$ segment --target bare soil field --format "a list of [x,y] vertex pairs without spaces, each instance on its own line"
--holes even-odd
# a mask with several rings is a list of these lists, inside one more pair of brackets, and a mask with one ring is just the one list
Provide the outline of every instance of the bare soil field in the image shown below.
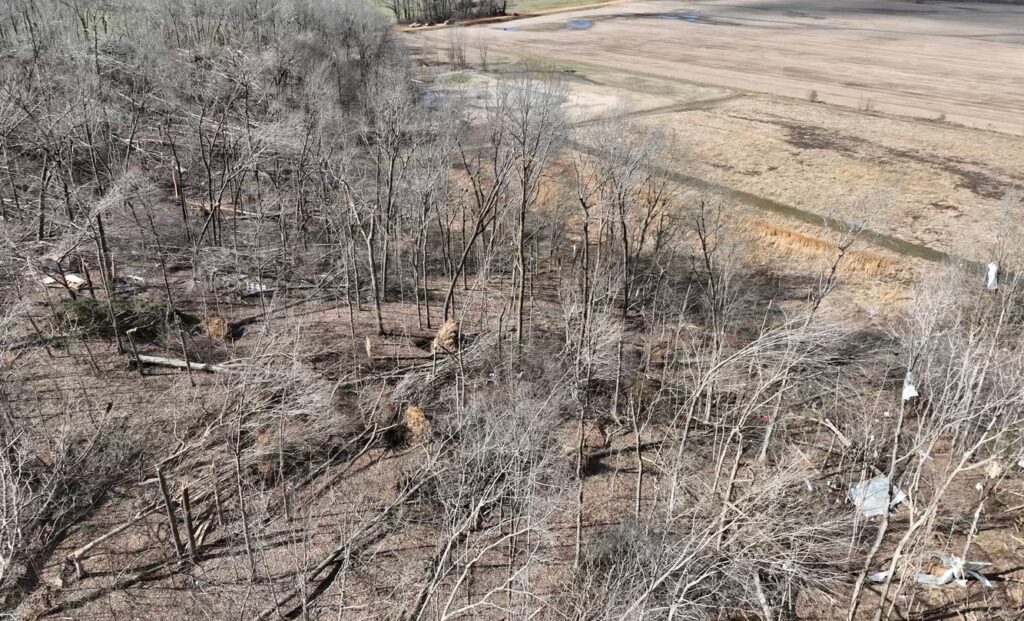
[[857,1],[771,2],[751,0],[738,2],[635,2],[585,11],[536,17],[516,22],[513,26],[487,28],[484,32],[495,49],[559,60],[580,62],[751,91],[808,99],[813,90],[822,102],[932,119],[940,118],[963,125],[1019,134],[1024,132],[1024,6]]
[[[1024,71],[1024,7],[1004,4],[865,2],[846,3],[694,2],[636,2],[471,28],[470,45],[485,46],[492,58],[549,67],[567,77],[576,121],[627,114],[670,128],[682,156],[666,166],[689,179],[741,192],[750,206],[782,214],[800,231],[821,217],[864,222],[887,242],[886,249],[906,256],[935,261],[954,257],[983,262],[988,256],[1006,192],[1024,186]],[[433,33],[427,46],[444,45],[442,33]]]

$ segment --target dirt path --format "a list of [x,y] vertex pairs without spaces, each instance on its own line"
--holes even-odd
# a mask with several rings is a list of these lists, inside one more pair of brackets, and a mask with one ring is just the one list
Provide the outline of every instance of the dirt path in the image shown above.
[[[616,119],[639,118],[661,114],[666,114],[711,108],[719,104],[736,99],[744,95],[736,93],[731,93],[723,95],[694,101],[686,101],[633,111],[613,117]],[[602,117],[589,119],[576,123],[578,127],[607,121],[609,117]]]
[[[836,217],[821,215],[744,191],[732,188],[724,188],[720,185],[697,177],[659,166],[657,172],[683,186],[699,190],[715,190],[722,191],[739,204],[757,210],[776,214],[786,218],[814,226],[834,230],[854,230],[855,224]],[[921,259],[932,262],[963,262],[980,268],[980,264],[921,244],[917,244],[879,231],[863,229],[859,237],[868,243],[903,256]],[[572,148],[585,153],[600,155],[600,150],[578,143],[572,143]]]

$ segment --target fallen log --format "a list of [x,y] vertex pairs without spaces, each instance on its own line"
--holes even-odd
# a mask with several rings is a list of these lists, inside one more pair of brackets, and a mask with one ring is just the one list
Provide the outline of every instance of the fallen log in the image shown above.
[[154,502],[137,512],[135,515],[125,522],[66,555],[67,560],[75,564],[77,569],[82,556],[99,544],[111,538],[147,517],[158,509],[160,505]]
[[199,371],[212,372],[231,373],[237,370],[227,366],[208,363],[204,363],[190,362],[185,360],[140,354],[138,357],[138,362],[143,365],[168,367],[173,368]]
[[[310,584],[320,580],[318,584],[308,596],[302,597],[303,589],[299,587],[291,589],[270,606],[261,611],[255,618],[256,621],[265,621],[274,615],[295,618],[314,598],[322,593],[328,588],[342,568],[346,565],[353,554],[357,555],[365,547],[380,540],[389,530],[387,526],[390,514],[404,503],[424,485],[428,479],[424,478],[408,487],[383,510],[367,522],[359,526],[355,533],[328,554],[320,563],[306,571],[307,577],[301,584]],[[299,598],[298,602],[286,612],[282,609],[295,598]],[[324,578],[320,576],[329,568],[333,568]]]

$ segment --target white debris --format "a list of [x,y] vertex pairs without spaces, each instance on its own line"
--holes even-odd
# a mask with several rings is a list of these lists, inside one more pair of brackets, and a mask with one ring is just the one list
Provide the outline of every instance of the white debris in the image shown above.
[[73,290],[77,290],[87,284],[86,279],[76,274],[70,273],[64,275],[62,279],[48,276],[44,277],[41,282],[44,286],[51,287],[61,287],[65,286]]
[[[966,562],[955,556],[950,557],[944,557],[940,560],[945,567],[944,571],[937,575],[930,573],[919,573],[916,577],[917,583],[934,586],[942,586],[953,582],[962,588],[966,586],[968,577],[976,579],[986,588],[993,588],[992,582],[979,572],[980,570],[992,564],[985,562]],[[891,572],[887,570],[868,575],[868,579],[873,582],[878,583],[886,582]]]
[[1001,465],[998,461],[992,461],[985,467],[985,472],[988,478],[993,479],[997,478],[1003,473],[1003,469]]
[[999,271],[997,263],[991,262],[986,265],[986,286],[989,291],[993,291],[998,290],[998,275]]
[[243,290],[241,294],[244,297],[258,296],[258,295],[271,293],[275,291],[276,287],[265,285],[256,280],[246,279],[241,282],[242,288]]
[[905,401],[918,397],[919,393],[913,383],[912,375],[909,371],[905,377],[902,392],[902,400]]
[[976,579],[986,588],[993,588],[992,582],[978,571],[992,564],[991,563],[966,561],[956,556],[942,558],[942,564],[946,566],[945,571],[938,575],[927,573],[919,573],[916,579],[918,583],[936,586],[942,586],[953,582],[962,588],[966,586],[968,577]]
[[[848,497],[862,513],[866,518],[884,514],[888,510],[893,509],[906,500],[906,496],[904,492],[893,486],[890,499],[890,482],[887,476],[881,475],[868,480],[859,482],[849,490]],[[888,508],[886,504],[887,498],[889,498]]]

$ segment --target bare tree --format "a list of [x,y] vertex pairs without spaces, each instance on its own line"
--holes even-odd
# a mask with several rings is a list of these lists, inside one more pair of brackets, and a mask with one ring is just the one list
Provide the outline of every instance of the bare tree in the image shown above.
[[557,83],[537,80],[527,75],[499,85],[496,96],[504,110],[502,121],[508,133],[513,166],[517,179],[517,244],[515,305],[517,342],[521,347],[524,337],[524,310],[527,276],[526,269],[527,215],[537,202],[546,168],[557,156],[565,138],[565,120],[563,106],[565,96],[564,87]]

